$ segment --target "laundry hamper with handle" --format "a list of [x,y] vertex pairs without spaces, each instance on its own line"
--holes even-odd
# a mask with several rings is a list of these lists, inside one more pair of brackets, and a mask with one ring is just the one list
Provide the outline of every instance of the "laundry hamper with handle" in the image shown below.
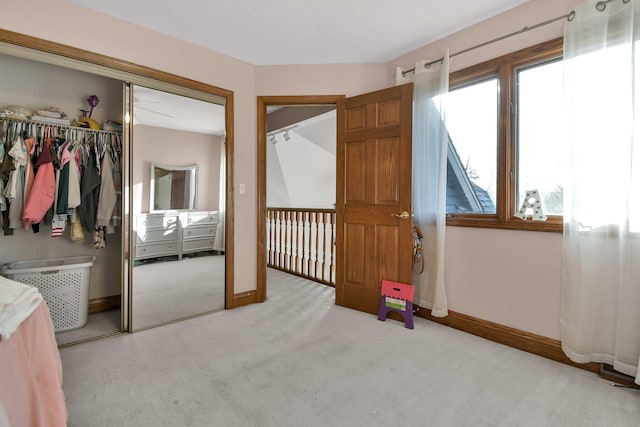
[[72,257],[19,261],[8,263],[3,266],[3,274],[10,279],[37,287],[47,304],[50,310],[55,332],[60,332],[83,327],[87,321],[90,269],[95,260],[95,256],[76,256]]

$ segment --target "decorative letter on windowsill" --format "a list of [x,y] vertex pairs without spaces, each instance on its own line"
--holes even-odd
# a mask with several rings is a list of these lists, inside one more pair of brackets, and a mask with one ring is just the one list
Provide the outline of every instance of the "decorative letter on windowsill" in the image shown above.
[[543,213],[541,205],[540,196],[538,190],[528,190],[522,204],[519,210],[514,216],[526,221],[527,215],[527,210],[532,208],[532,217],[533,221],[546,221],[547,217]]

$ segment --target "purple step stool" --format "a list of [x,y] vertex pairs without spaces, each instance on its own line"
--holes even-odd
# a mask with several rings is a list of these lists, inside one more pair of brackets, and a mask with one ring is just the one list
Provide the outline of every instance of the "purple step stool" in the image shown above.
[[398,282],[382,280],[381,298],[378,317],[379,321],[385,321],[388,314],[391,311],[399,313],[403,317],[405,324],[405,328],[414,329],[412,304],[414,293],[414,287],[410,284],[406,284]]

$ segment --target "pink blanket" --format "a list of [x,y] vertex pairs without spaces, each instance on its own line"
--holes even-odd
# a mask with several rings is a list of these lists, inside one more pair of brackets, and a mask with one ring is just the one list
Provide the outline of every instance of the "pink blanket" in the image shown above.
[[10,339],[0,341],[0,401],[6,412],[11,426],[50,427],[66,426],[67,414],[62,386],[62,367],[49,310],[44,300],[40,305],[20,326]]

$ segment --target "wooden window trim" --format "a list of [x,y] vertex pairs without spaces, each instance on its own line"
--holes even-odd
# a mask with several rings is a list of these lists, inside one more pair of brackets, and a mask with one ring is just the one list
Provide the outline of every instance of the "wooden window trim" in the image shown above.
[[549,216],[547,221],[541,222],[528,220],[524,221],[514,216],[517,200],[515,181],[509,178],[510,174],[515,174],[516,153],[515,117],[511,110],[511,105],[516,103],[516,72],[522,67],[544,62],[562,56],[563,48],[563,38],[557,38],[454,72],[450,74],[450,89],[452,89],[488,78],[497,77],[499,86],[498,109],[499,113],[497,151],[497,179],[496,214],[465,214],[449,213],[447,219],[447,226],[452,226],[554,232],[563,232],[563,218],[559,216]]

